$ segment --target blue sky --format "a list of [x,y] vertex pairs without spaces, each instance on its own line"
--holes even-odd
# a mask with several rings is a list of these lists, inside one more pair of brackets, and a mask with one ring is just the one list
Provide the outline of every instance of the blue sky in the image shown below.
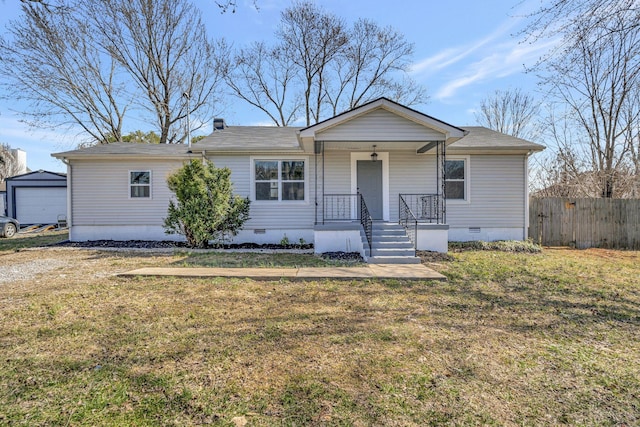
[[[430,115],[459,126],[475,124],[474,112],[483,98],[497,89],[520,88],[534,93],[536,89],[536,76],[524,72],[524,65],[532,65],[548,47],[543,44],[522,43],[514,34],[525,25],[524,14],[538,5],[540,0],[451,0],[444,2],[428,0],[398,0],[394,2],[373,0],[316,0],[319,5],[351,22],[361,17],[371,19],[384,26],[389,25],[403,33],[415,46],[413,77],[426,87],[430,98],[429,103],[415,107]],[[242,46],[256,40],[271,40],[281,10],[290,5],[290,0],[258,0],[259,10],[253,9],[251,0],[239,0],[240,8],[234,13],[221,14],[212,0],[194,0],[201,8],[211,36],[223,36],[235,46]],[[67,133],[63,130],[34,130],[21,123],[18,116],[11,110],[15,107],[10,101],[0,100],[0,141],[26,151],[29,168],[64,172],[66,168],[61,162],[50,157],[50,153],[75,148],[79,141],[74,133]],[[232,100],[218,115],[231,125],[247,125],[267,123],[265,115],[241,101]],[[7,21],[19,18],[20,0],[3,0],[0,4],[0,29],[4,34]]]

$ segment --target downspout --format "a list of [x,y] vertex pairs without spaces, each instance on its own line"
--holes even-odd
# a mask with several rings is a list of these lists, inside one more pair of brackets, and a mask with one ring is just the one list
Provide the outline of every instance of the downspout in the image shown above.
[[531,151],[528,151],[524,157],[524,192],[523,190],[524,198],[524,221],[523,240],[528,240],[529,218],[529,199],[528,188],[529,184],[528,173],[528,159],[531,154]]
[[446,202],[446,141],[443,141],[442,156],[443,157],[442,162],[442,188],[441,193],[442,191],[443,215],[442,224],[447,224],[446,215],[447,210],[446,207],[447,200]]
[[317,225],[318,223],[318,210],[319,206],[318,201],[318,155],[317,150],[315,146],[316,142],[314,140],[314,177],[315,175],[314,182],[314,193],[315,191],[314,200],[315,204],[314,209],[314,224]]
[[437,209],[436,216],[436,223],[440,224],[441,204],[445,202],[443,200],[444,196],[441,192],[440,161],[440,143],[438,142],[436,146],[436,161],[435,159],[436,165],[436,204],[437,202],[436,209]]
[[321,150],[322,158],[321,156],[322,170],[322,184],[321,188],[322,202],[322,223],[324,224],[325,219],[324,216],[324,211],[325,183],[325,152],[324,141],[322,141],[321,144]]
[[[315,167],[314,168],[314,189],[315,195],[314,220],[316,225],[320,223],[319,218],[319,212],[320,204],[318,192],[319,183],[318,182],[318,163],[320,159],[322,162],[322,192],[321,197],[323,198],[322,202],[322,206],[324,210],[324,141],[314,140],[313,144],[314,162]],[[324,211],[322,217],[322,222],[324,225]]]
[[73,196],[72,185],[72,166],[70,161],[65,158],[60,159],[67,167],[67,225],[69,232],[69,240],[73,242],[72,233],[72,217],[73,219],[72,210],[73,205],[72,200]]

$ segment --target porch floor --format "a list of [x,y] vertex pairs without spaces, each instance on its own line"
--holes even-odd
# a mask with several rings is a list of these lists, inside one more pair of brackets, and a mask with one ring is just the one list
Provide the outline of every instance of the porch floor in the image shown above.
[[119,274],[119,276],[129,277],[140,276],[165,276],[199,278],[224,277],[247,278],[258,280],[272,280],[280,278],[286,278],[303,280],[326,279],[391,279],[414,280],[430,280],[447,281],[445,276],[423,265],[381,264],[370,264],[362,267],[334,267],[330,268],[322,267],[287,268],[157,268],[151,267],[134,270]]

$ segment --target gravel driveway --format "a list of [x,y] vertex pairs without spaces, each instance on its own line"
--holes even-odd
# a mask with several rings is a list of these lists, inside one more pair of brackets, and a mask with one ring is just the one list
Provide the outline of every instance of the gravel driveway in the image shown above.
[[12,282],[22,280],[28,280],[32,279],[39,274],[48,272],[67,265],[67,262],[53,258],[46,259],[39,259],[18,263],[17,264],[1,265],[0,270],[0,283]]
[[43,248],[26,249],[0,254],[0,286],[6,287],[13,283],[20,283],[22,289],[29,281],[36,289],[44,284],[57,284],[61,285],[86,282],[98,278],[110,276],[137,268],[149,266],[162,266],[177,261],[171,250],[166,253],[155,251],[122,251],[114,252],[103,250],[96,250],[72,248],[49,247]]

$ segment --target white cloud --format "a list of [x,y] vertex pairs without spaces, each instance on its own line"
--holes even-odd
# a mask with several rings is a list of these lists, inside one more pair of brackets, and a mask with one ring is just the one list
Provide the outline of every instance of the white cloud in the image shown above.
[[517,19],[509,19],[491,33],[477,40],[471,42],[465,45],[452,48],[447,48],[435,54],[416,63],[412,68],[412,72],[417,74],[428,73],[446,68],[463,60],[471,55],[476,53],[482,48],[489,45],[493,42],[504,37],[508,37],[510,30],[520,21]]
[[424,59],[415,64],[411,68],[411,73],[417,74],[426,73],[444,68],[462,58],[461,55],[461,48],[448,48],[430,57]]
[[446,48],[416,63],[411,70],[415,77],[424,81],[433,89],[435,99],[444,100],[456,96],[461,89],[478,84],[524,72],[526,66],[533,65],[557,40],[540,41],[534,44],[521,42],[511,34],[518,32],[526,22],[526,14],[538,7],[535,1],[523,0],[518,6],[518,10],[514,10],[511,16],[503,21],[499,26],[489,33],[460,46]]
[[556,41],[552,40],[545,43],[529,44],[523,44],[515,40],[497,45],[490,50],[486,49],[478,53],[483,59],[472,62],[462,69],[449,81],[442,86],[435,94],[435,98],[443,99],[455,96],[458,90],[472,84],[491,79],[502,78],[525,71],[525,66],[534,64]]

